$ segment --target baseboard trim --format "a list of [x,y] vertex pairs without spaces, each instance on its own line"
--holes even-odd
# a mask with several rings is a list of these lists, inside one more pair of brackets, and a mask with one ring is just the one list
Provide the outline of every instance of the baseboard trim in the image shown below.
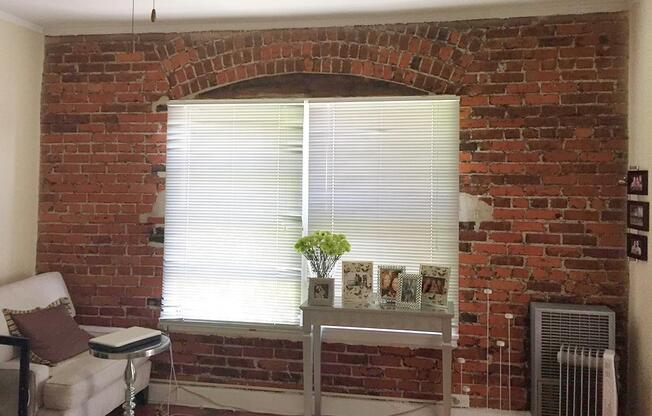
[[[297,390],[251,387],[232,385],[180,381],[178,386],[182,387],[170,396],[170,404],[194,407],[242,410],[257,413],[264,413],[287,416],[303,416],[303,399],[302,392]],[[440,404],[430,401],[426,401],[331,393],[323,393],[323,416],[358,416],[363,415],[386,416],[404,412],[409,416],[429,416],[442,415]],[[457,408],[452,411],[453,416],[530,416],[530,412],[504,411],[473,408],[467,409]],[[149,402],[163,404],[168,402],[170,387],[167,380],[151,380],[150,385]]]

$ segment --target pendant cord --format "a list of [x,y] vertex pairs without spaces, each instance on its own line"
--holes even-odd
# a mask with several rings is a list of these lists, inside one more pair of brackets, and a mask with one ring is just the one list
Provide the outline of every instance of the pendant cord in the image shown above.
[[132,44],[132,53],[135,53],[135,0],[132,0],[131,20],[131,24]]

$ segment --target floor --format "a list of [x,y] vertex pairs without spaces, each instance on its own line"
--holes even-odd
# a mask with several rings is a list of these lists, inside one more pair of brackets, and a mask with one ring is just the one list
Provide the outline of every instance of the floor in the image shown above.
[[[136,407],[136,416],[271,416],[270,414],[243,412],[238,411],[222,410],[206,408],[195,408],[179,406],[170,406],[170,410],[169,415],[167,413],[167,407],[163,406],[150,404],[151,405],[139,406]],[[122,416],[122,409],[116,409],[107,416]]]

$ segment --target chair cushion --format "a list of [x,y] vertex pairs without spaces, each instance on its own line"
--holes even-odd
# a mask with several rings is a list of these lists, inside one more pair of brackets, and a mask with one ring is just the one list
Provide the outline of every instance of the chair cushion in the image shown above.
[[10,332],[13,336],[22,336],[29,339],[31,351],[31,360],[37,364],[53,365],[87,350],[90,336],[78,326],[72,317],[73,309],[69,298],[61,298],[44,308],[37,308],[30,310],[20,310],[2,309]]
[[[124,402],[125,390],[125,385],[123,380],[117,380],[110,385],[104,388],[102,392],[93,396],[83,403],[75,408],[63,410],[58,410],[41,407],[38,411],[37,416],[104,416],[118,413],[122,416],[122,411],[116,412],[111,412],[117,408]],[[151,366],[151,361],[146,361],[137,371],[135,385],[137,393],[148,386]],[[142,408],[137,407],[136,413],[141,414]]]
[[[45,384],[43,392],[43,403],[46,408],[58,410],[65,410],[77,407],[113,383],[122,379],[126,364],[126,360],[116,360],[100,359],[92,356],[88,353],[82,353],[70,359],[60,363],[55,367],[50,368],[50,378]],[[137,373],[148,359],[142,358],[134,360]]]

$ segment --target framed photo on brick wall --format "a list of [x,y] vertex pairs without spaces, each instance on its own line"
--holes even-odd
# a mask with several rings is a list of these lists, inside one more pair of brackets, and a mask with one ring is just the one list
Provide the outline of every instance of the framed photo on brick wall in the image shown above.
[[648,245],[647,237],[643,235],[628,233],[627,236],[627,253],[628,257],[644,261],[648,260]]
[[629,170],[627,176],[627,193],[634,195],[648,195],[648,170]]
[[633,201],[627,201],[627,224],[628,228],[636,229],[643,231],[649,231],[649,202]]

